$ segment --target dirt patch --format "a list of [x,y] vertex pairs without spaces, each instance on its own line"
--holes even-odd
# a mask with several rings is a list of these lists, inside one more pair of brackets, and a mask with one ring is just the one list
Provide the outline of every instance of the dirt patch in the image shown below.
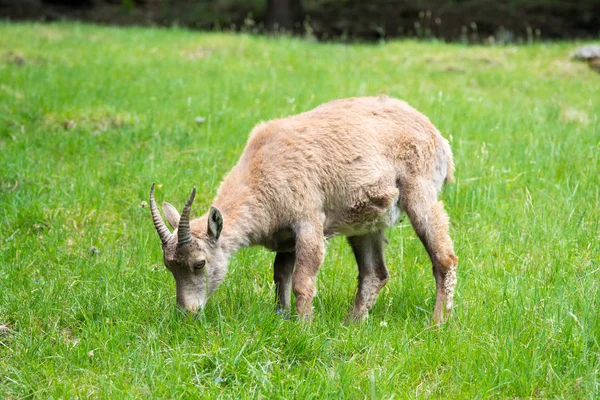
[[15,180],[0,181],[0,190],[4,191],[9,191],[11,192],[17,190],[19,187],[19,182],[16,178]]
[[135,115],[125,112],[114,112],[101,110],[99,111],[85,112],[79,115],[63,115],[47,114],[44,118],[44,124],[48,127],[58,127],[67,130],[73,130],[79,127],[92,130],[94,133],[99,134],[112,129],[120,128],[125,126],[134,124],[137,121]]
[[38,31],[39,35],[46,39],[50,41],[57,41],[63,39],[64,35],[59,31],[56,29],[52,28],[48,26],[42,26]]
[[201,47],[197,47],[197,48],[186,50],[181,52],[182,57],[183,57],[189,60],[194,61],[202,60],[208,57],[212,54],[214,50],[210,48]]
[[2,62],[6,64],[13,65],[20,67],[30,64],[42,64],[48,61],[44,58],[40,57],[36,57],[26,56],[23,52],[11,50],[3,54],[1,58]]
[[6,93],[6,94],[10,95],[19,100],[24,98],[24,97],[23,93],[8,86],[4,84],[0,84],[0,90]]
[[571,107],[566,107],[561,110],[560,118],[563,123],[572,124],[577,124],[581,125],[586,126],[590,124],[590,119],[588,115],[585,111],[581,110]]
[[501,64],[502,63],[498,60],[489,57],[481,56],[483,57],[479,57],[474,60],[475,61],[482,64],[489,66],[500,66]]
[[9,336],[13,334],[13,330],[6,324],[0,324],[0,338],[2,337]]
[[503,62],[502,60],[483,55],[481,56],[469,57],[448,57],[428,56],[424,58],[425,63],[429,65],[439,65],[439,69],[443,72],[463,73],[473,69],[503,66]]
[[26,58],[24,54],[20,52],[10,51],[3,55],[2,59],[4,63],[15,65],[20,67],[25,65],[26,63]]
[[466,69],[463,68],[459,66],[453,65],[449,65],[451,66],[447,66],[441,69],[442,72],[451,73],[455,73],[459,74],[466,73]]
[[550,65],[550,73],[557,73],[563,76],[570,76],[579,75],[586,72],[585,64],[576,62],[564,60],[554,60]]

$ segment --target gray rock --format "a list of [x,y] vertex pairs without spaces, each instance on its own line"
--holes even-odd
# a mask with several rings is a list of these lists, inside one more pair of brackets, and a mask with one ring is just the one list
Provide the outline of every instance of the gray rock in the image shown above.
[[587,60],[600,59],[600,45],[588,45],[578,48],[572,55],[573,58],[579,60]]

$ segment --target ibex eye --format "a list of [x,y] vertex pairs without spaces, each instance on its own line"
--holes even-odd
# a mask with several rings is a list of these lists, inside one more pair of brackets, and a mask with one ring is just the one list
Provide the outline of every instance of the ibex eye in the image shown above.
[[194,270],[198,270],[202,269],[205,265],[206,261],[205,260],[201,260],[201,261],[195,263],[194,266]]

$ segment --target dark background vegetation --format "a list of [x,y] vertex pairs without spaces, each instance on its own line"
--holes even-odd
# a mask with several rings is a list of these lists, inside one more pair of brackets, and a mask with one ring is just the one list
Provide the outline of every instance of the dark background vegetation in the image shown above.
[[402,37],[440,38],[473,42],[508,42],[525,40],[598,37],[600,33],[600,0],[382,0],[128,0],[0,0],[0,16],[14,20],[47,20],[73,19],[102,23],[170,26],[176,25],[199,29],[241,30],[258,32],[286,30],[322,39],[343,39],[378,40],[383,38]]

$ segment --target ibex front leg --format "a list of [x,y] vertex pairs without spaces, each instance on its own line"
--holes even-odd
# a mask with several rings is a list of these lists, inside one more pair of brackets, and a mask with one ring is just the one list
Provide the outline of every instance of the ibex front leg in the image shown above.
[[296,304],[297,314],[299,318],[310,318],[312,315],[312,299],[315,294],[315,286],[317,273],[323,261],[324,255],[324,242],[322,225],[320,223],[302,222],[295,227],[296,239],[296,258],[294,274],[293,275],[292,288],[296,298]]

